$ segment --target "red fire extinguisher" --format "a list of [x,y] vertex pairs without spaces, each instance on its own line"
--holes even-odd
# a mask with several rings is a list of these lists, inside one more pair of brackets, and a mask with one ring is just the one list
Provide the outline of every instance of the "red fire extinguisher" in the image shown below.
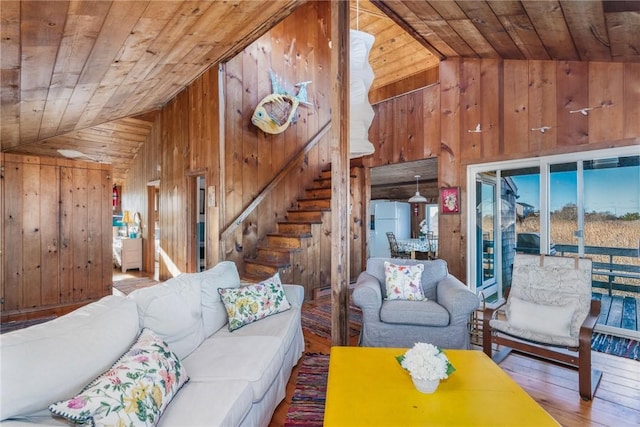
[[112,209],[115,211],[119,203],[119,191],[116,185],[114,183],[112,193]]

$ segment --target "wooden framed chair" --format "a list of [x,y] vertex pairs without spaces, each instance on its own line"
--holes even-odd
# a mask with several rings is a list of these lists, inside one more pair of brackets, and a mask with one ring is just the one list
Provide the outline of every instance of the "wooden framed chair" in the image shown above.
[[[517,253],[514,261],[512,283],[504,304],[495,308],[486,308],[483,313],[483,351],[498,364],[513,351],[546,360],[578,370],[579,395],[585,400],[591,400],[600,381],[602,373],[591,369],[591,337],[600,313],[600,301],[592,299],[592,263],[590,259],[581,258],[524,254]],[[493,344],[504,347],[492,356]]]
[[391,258],[411,259],[411,253],[406,251],[401,251],[398,244],[394,232],[387,232],[386,234],[389,242]]

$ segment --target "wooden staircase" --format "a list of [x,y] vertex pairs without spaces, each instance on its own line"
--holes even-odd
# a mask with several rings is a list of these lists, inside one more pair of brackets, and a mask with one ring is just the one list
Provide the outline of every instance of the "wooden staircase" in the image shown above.
[[[304,197],[297,200],[295,209],[287,211],[286,220],[277,223],[275,232],[269,233],[261,239],[256,248],[256,257],[244,257],[245,268],[242,276],[243,280],[258,282],[279,273],[283,283],[302,283],[305,287],[305,299],[311,299],[314,289],[330,286],[331,240],[331,170],[326,170],[321,173],[305,191]],[[352,178],[356,176],[352,173]]]

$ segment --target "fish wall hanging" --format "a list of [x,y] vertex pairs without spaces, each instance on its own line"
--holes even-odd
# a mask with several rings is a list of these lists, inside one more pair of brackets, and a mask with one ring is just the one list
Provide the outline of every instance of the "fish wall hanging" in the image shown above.
[[251,118],[251,122],[260,129],[269,134],[277,134],[281,133],[288,128],[290,124],[296,122],[296,113],[297,109],[300,104],[308,106],[313,105],[307,101],[307,92],[306,87],[312,81],[301,82],[294,85],[299,88],[296,96],[290,93],[278,83],[278,78],[274,72],[270,70],[270,77],[272,85],[272,93],[261,100],[257,106]]

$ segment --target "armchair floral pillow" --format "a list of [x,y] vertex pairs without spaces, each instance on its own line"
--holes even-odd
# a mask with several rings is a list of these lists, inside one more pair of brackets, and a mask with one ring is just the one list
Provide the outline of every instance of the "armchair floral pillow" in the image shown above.
[[384,262],[385,272],[385,280],[387,300],[400,300],[421,301],[426,299],[421,286],[421,279],[424,268],[424,264],[406,265],[398,265],[388,262]]

